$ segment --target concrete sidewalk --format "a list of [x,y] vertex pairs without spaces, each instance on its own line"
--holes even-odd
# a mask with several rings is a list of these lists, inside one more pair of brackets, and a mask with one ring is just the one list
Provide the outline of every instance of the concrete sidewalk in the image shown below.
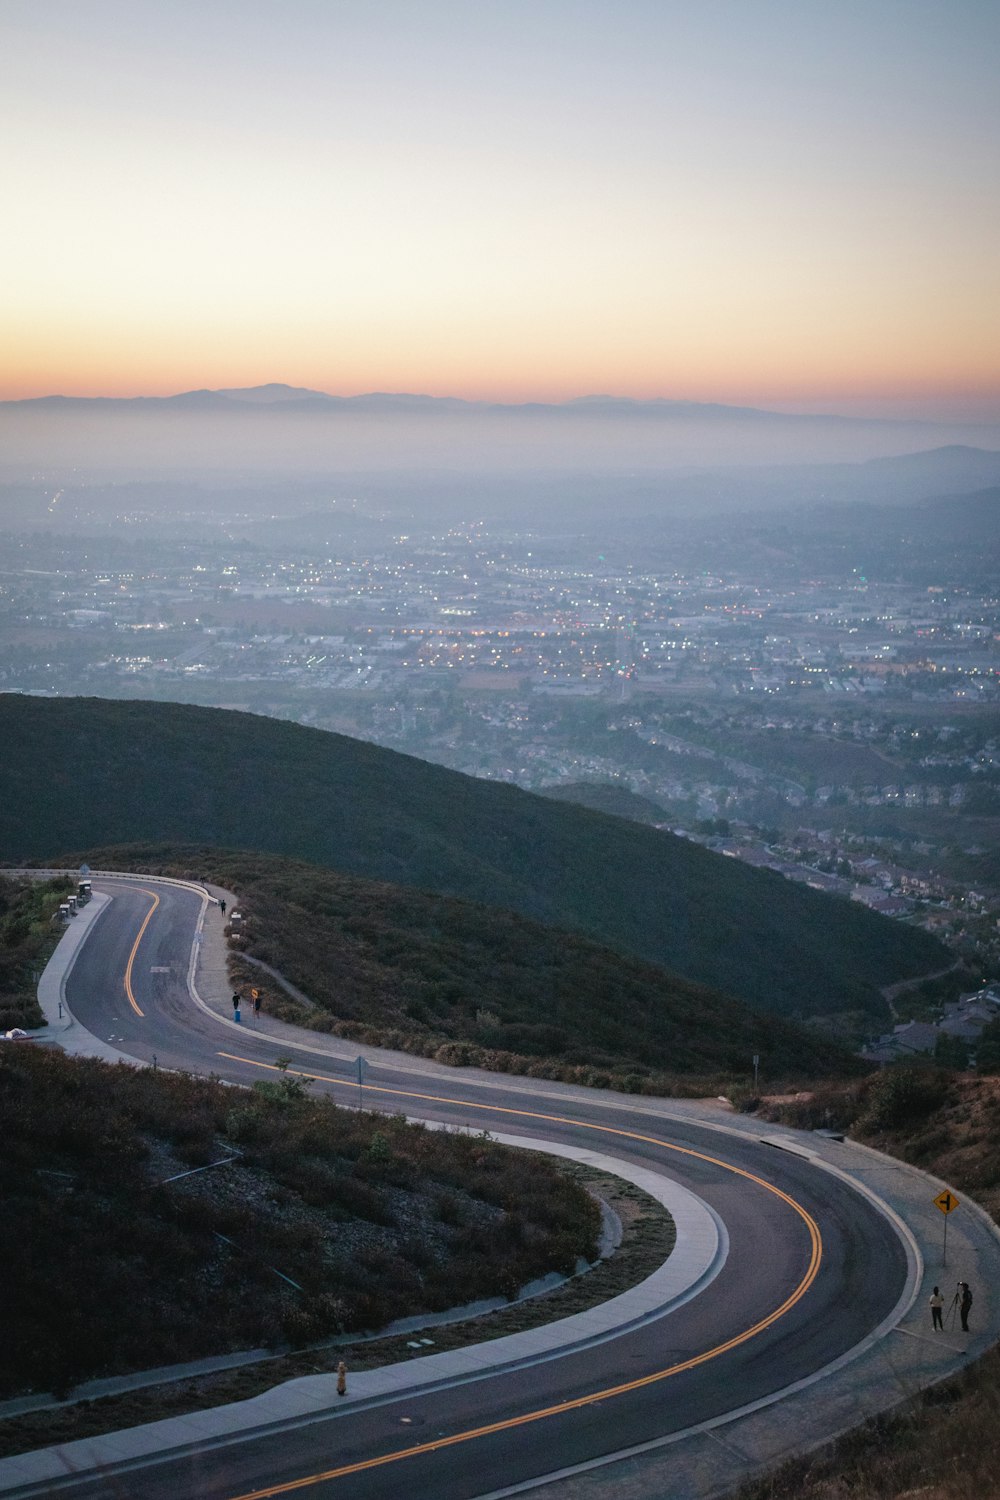
[[[728,1253],[728,1239],[719,1219],[699,1199],[672,1180],[607,1155],[539,1139],[491,1133],[491,1140],[583,1163],[631,1182],[666,1207],[675,1225],[678,1247],[658,1270],[639,1285],[589,1311],[559,1320],[538,1329],[487,1342],[481,1348],[502,1350],[510,1360],[520,1361],[562,1351],[571,1346],[600,1342],[625,1327],[636,1326],[698,1295],[722,1268]],[[62,1402],[28,1397],[0,1403],[0,1419],[190,1378],[278,1357],[268,1350],[260,1349],[89,1382],[76,1388],[71,1398]],[[399,1320],[374,1334],[353,1336],[347,1341],[356,1344],[472,1319],[530,1298],[572,1279],[554,1274],[524,1289],[521,1299],[494,1298],[435,1314],[416,1315]],[[369,1395],[399,1388],[400,1376],[387,1377],[388,1370],[406,1371],[414,1362],[353,1375],[351,1387]],[[483,1367],[482,1359],[472,1358],[448,1368],[449,1376]],[[617,1245],[622,1226],[608,1237]],[[442,1128],[431,1122],[421,1122],[428,1129]]]
[[[896,1225],[909,1257],[908,1283],[894,1312],[854,1350],[792,1388],[696,1428],[556,1474],[530,1487],[547,1500],[605,1500],[610,1483],[622,1500],[670,1494],[672,1500],[700,1500],[724,1494],[748,1476],[842,1433],[971,1362],[1000,1339],[1000,1234],[982,1210],[966,1198],[949,1222],[947,1268],[942,1263],[943,1218],[932,1202],[943,1183],[864,1146],[776,1128],[733,1114],[719,1102],[639,1099],[530,1079],[496,1079],[472,1069],[449,1069],[423,1059],[348,1044],[261,1017],[260,1024],[286,1050],[301,1048],[349,1061],[360,1052],[382,1071],[420,1072],[439,1081],[464,1077],[487,1089],[512,1087],[565,1108],[576,1099],[662,1120],[695,1123],[723,1136],[750,1137],[803,1157],[816,1168],[848,1181]],[[351,1377],[349,1396],[338,1404],[333,1376],[317,1375],[287,1383],[245,1402],[0,1461],[0,1492],[10,1495],[41,1493],[72,1465],[75,1472],[138,1463],[157,1454],[226,1441],[262,1425],[292,1426],[332,1409],[345,1418],[361,1404],[386,1400],[404,1389],[429,1389],[478,1377],[498,1363],[510,1367],[552,1356],[568,1346],[613,1337],[620,1328],[694,1295],[711,1278],[725,1254],[724,1231],[698,1200],[662,1197],[677,1187],[667,1177],[643,1172],[678,1220],[678,1249],[649,1282],[600,1308],[543,1328],[469,1349],[430,1356]],[[242,1031],[232,1020],[219,909],[205,907],[197,973],[192,973],[193,998],[223,1026]],[[974,1285],[973,1332],[932,1335],[926,1299],[935,1281],[947,1292],[960,1277]],[[627,1177],[638,1170],[599,1153],[566,1152]],[[91,1050],[69,1027],[68,1050]],[[499,1137],[517,1144],[553,1149],[525,1138]],[[520,1490],[500,1489],[481,1500],[499,1500]]]
[[[541,1327],[473,1346],[352,1375],[347,1405],[381,1400],[407,1389],[429,1389],[477,1377],[496,1367],[515,1367],[602,1342],[696,1297],[723,1267],[729,1247],[724,1227],[709,1207],[670,1178],[602,1153],[528,1137],[493,1134],[499,1142],[579,1161],[634,1183],[666,1207],[676,1224],[677,1244],[669,1259],[640,1285],[597,1307]],[[212,1442],[259,1426],[304,1419],[336,1403],[336,1376],[314,1376],[283,1383],[253,1399],[0,1461],[0,1494],[55,1482],[70,1466],[75,1473],[172,1451],[191,1442]],[[59,1027],[57,1040],[69,1052],[121,1061],[122,1055],[74,1022],[65,1004],[64,986],[80,948],[111,898],[96,894],[87,908],[89,921],[76,920],[63,938],[43,977],[44,1007]],[[200,943],[196,943],[198,1002],[236,1032],[243,1026],[233,1021],[221,911],[206,903],[199,918]],[[101,1381],[105,1395],[117,1384]],[[125,1378],[120,1388],[132,1388],[136,1382]],[[210,1008],[200,991],[211,994]],[[271,1022],[276,1033],[285,1023]]]
[[38,983],[38,1001],[47,1022],[46,1028],[32,1033],[37,1039],[55,1043],[66,1051],[79,1055],[94,1056],[110,1062],[121,1062],[122,1055],[111,1042],[103,1042],[75,1021],[65,1000],[65,984],[83,944],[109,904],[109,898],[95,893],[90,900],[68,924]]
[[[969,1365],[1000,1340],[1000,1232],[987,1215],[965,1196],[949,1222],[947,1267],[942,1262],[943,1217],[932,1201],[942,1183],[862,1145],[818,1140],[809,1133],[773,1130],[740,1116],[730,1122],[704,1121],[720,1131],[756,1136],[778,1148],[806,1154],[822,1169],[834,1171],[883,1204],[901,1222],[919,1258],[908,1305],[903,1305],[855,1350],[769,1403],[759,1403],[654,1443],[552,1475],[532,1491],[542,1500],[605,1500],[611,1484],[620,1500],[669,1496],[671,1500],[712,1500],[728,1494],[747,1478],[768,1471],[786,1459],[825,1444]],[[970,1334],[952,1328],[934,1335],[927,1300],[936,1282],[950,1299],[958,1279],[968,1280],[976,1293]],[[500,1488],[479,1500],[501,1500],[517,1491]]]
[[698,1295],[722,1269],[728,1252],[728,1240],[721,1222],[703,1202],[671,1179],[603,1154],[532,1138],[493,1134],[503,1144],[554,1154],[608,1171],[634,1183],[669,1208],[677,1229],[677,1246],[666,1262],[640,1285],[592,1309],[534,1329],[479,1344],[351,1375],[348,1398],[338,1402],[335,1375],[316,1375],[285,1382],[248,1400],[0,1460],[0,1493],[12,1495],[42,1491],[70,1472],[76,1475],[153,1458],[189,1447],[229,1439],[263,1426],[295,1424],[336,1406],[339,1411],[388,1399],[406,1390],[430,1390],[474,1379],[500,1368],[511,1369],[559,1356],[569,1350],[590,1347],[658,1317]]

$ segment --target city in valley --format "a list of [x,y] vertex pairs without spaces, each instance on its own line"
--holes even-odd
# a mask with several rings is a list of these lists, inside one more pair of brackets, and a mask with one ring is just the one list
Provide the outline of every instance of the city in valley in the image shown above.
[[18,492],[35,515],[8,536],[0,585],[0,690],[34,694],[156,698],[247,710],[357,736],[466,772],[641,819],[936,932],[965,960],[960,979],[895,999],[898,1022],[944,1022],[945,1032],[911,1031],[912,1044],[954,1057],[975,1045],[976,1029],[949,1020],[942,1005],[1000,977],[1000,873],[995,854],[1000,805],[1000,603],[990,558],[913,527],[900,545],[874,512],[862,527],[850,507],[804,523],[782,516],[634,521],[575,530],[452,519],[432,530],[348,503],[284,520],[235,510],[203,519],[180,540],[148,513],[87,514],[85,489],[68,494],[51,486]]
[[601,0],[215,0],[4,0],[2,24],[5,309],[0,340],[0,1344],[0,1495],[216,1500],[297,1494],[369,1500],[492,1500],[517,1493],[765,1500],[999,1500],[1000,1303],[1000,4]]

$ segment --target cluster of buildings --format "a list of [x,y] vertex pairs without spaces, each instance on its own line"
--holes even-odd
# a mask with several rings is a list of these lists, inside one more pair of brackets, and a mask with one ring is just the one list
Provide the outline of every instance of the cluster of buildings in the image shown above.
[[370,555],[319,556],[218,540],[185,546],[145,540],[140,565],[108,567],[97,546],[48,548],[40,569],[28,543],[0,576],[0,637],[9,633],[5,684],[30,691],[65,691],[67,679],[97,678],[103,691],[139,678],[164,687],[193,678],[247,684],[296,683],[328,691],[388,692],[445,681],[473,689],[518,686],[556,695],[691,691],[776,699],[821,693],[835,700],[923,699],[985,703],[1000,698],[1000,603],[994,599],[907,584],[862,581],[750,582],[735,554],[727,571],[655,569],[608,563],[583,543],[567,542],[559,565],[535,557],[530,539],[505,539],[459,531],[437,537],[385,539]]
[[992,985],[945,1004],[940,1019],[934,1021],[912,1020],[896,1025],[891,1032],[881,1036],[864,1048],[861,1055],[869,1060],[883,1064],[906,1061],[921,1056],[954,1057],[957,1049],[965,1054],[965,1061],[974,1062],[977,1048],[984,1033],[1000,1021],[1000,986]]
[[[845,576],[791,582],[787,565],[769,578],[718,542],[710,569],[609,561],[584,539],[547,543],[462,526],[435,536],[382,535],[367,553],[360,545],[336,555],[274,527],[266,544],[220,526],[182,542],[149,533],[134,539],[25,532],[11,541],[0,570],[0,691],[158,698],[243,709],[346,732],[465,771],[542,791],[596,780],[662,808],[664,826],[684,828],[730,854],[960,938],[970,912],[992,913],[992,897],[942,873],[946,845],[974,853],[964,829],[1000,796],[1000,737],[989,711],[1000,698],[1000,599],[985,591]],[[900,829],[895,855],[863,848],[864,831],[882,826],[882,845],[892,845],[894,823]],[[745,825],[739,835],[704,834],[697,825],[713,820]],[[976,929],[977,952],[989,957],[1000,938]],[[802,824],[813,849],[799,847],[791,832]]]

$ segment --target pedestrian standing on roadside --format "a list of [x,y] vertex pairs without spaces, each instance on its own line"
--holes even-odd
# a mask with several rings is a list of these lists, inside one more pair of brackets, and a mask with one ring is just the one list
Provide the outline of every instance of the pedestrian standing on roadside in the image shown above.
[[973,1301],[973,1296],[969,1284],[963,1280],[958,1283],[959,1305],[962,1331],[969,1332],[968,1317]]
[[338,1396],[342,1396],[346,1395],[347,1387],[346,1379],[347,1373],[347,1368],[345,1363],[342,1359],[338,1364],[337,1369],[337,1392]]
[[220,909],[221,914],[224,918],[226,909],[226,904],[225,899],[220,897],[218,902]]
[[242,999],[238,993],[234,992],[232,996],[232,1004],[234,1012],[238,1010]]
[[934,1286],[929,1302],[932,1315],[932,1329],[938,1331],[943,1331],[943,1310],[944,1300],[938,1286]]

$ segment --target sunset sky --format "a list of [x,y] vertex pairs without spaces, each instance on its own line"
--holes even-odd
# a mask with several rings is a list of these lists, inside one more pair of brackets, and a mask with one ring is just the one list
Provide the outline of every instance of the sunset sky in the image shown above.
[[1000,411],[1000,10],[997,0],[280,0],[0,0],[0,179],[5,225],[1,241],[0,399],[50,394],[134,395],[282,380],[339,394],[404,389],[467,398],[556,400],[596,392],[885,415],[996,418]]

